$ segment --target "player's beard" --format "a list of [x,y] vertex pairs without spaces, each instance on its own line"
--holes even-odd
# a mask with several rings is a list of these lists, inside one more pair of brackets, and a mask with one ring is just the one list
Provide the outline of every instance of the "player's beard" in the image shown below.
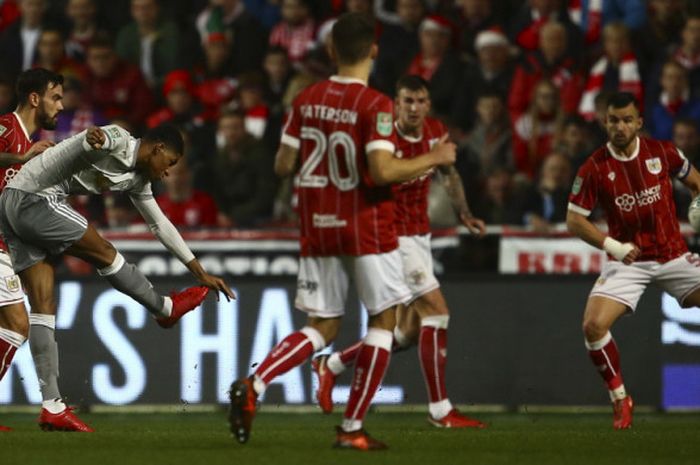
[[37,116],[39,125],[40,128],[46,130],[54,130],[57,125],[57,120],[58,112],[51,118],[45,108],[45,105],[42,103],[38,108],[38,112]]
[[625,149],[633,142],[637,135],[636,133],[628,137],[624,138],[611,137],[610,140],[611,144],[617,149],[621,151]]

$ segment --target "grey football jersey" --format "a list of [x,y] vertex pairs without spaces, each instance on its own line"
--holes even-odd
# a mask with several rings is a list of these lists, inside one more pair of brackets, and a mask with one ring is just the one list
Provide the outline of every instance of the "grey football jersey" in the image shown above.
[[102,150],[86,150],[87,146],[85,142],[86,130],[63,141],[48,149],[25,164],[16,176],[8,183],[7,187],[47,197],[64,198],[71,194],[103,193],[107,191],[124,192],[135,198],[144,199],[153,197],[150,180],[134,170],[140,141],[134,138],[125,130],[115,125],[101,126],[107,139]]

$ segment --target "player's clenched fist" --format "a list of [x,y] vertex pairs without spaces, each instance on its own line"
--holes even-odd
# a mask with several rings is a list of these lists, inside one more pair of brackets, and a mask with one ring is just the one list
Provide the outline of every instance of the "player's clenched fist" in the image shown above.
[[87,143],[95,150],[100,150],[106,141],[106,137],[103,131],[98,127],[93,126],[87,130],[86,139]]
[[456,144],[448,141],[448,134],[444,134],[433,147],[431,151],[434,155],[436,159],[437,165],[445,165],[445,166],[454,164],[456,160]]

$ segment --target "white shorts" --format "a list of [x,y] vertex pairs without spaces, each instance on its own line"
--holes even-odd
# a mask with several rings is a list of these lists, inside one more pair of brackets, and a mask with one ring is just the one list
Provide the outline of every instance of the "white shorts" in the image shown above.
[[639,300],[648,284],[655,284],[663,290],[671,295],[683,306],[687,296],[700,287],[700,257],[694,254],[687,253],[666,263],[650,262],[639,262],[627,265],[617,261],[608,261],[604,266],[600,276],[592,288],[590,296],[606,297],[624,304],[634,311]]
[[345,305],[350,279],[354,280],[360,301],[363,303],[370,315],[375,315],[395,305],[408,302],[411,297],[411,290],[405,285],[400,253],[398,249],[388,253],[357,256],[301,257],[300,261],[295,306],[311,316],[327,318],[342,316],[345,312]]
[[4,251],[0,249],[0,307],[16,303],[23,302],[24,295],[20,280],[16,273],[14,272],[10,256]]
[[430,244],[430,234],[425,235],[405,236],[399,236],[399,251],[402,258],[404,271],[405,281],[412,293],[412,301],[423,295],[439,287],[439,283],[434,274],[432,254]]

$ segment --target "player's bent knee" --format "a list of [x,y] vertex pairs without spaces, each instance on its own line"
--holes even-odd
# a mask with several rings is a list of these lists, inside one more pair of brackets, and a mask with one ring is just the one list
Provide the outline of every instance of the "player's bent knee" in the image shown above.
[[22,304],[15,304],[1,309],[0,326],[6,329],[28,338],[29,330],[29,320],[25,309]]
[[585,336],[588,341],[596,341],[602,338],[609,330],[609,326],[600,319],[594,318],[585,318],[582,326],[583,332]]

